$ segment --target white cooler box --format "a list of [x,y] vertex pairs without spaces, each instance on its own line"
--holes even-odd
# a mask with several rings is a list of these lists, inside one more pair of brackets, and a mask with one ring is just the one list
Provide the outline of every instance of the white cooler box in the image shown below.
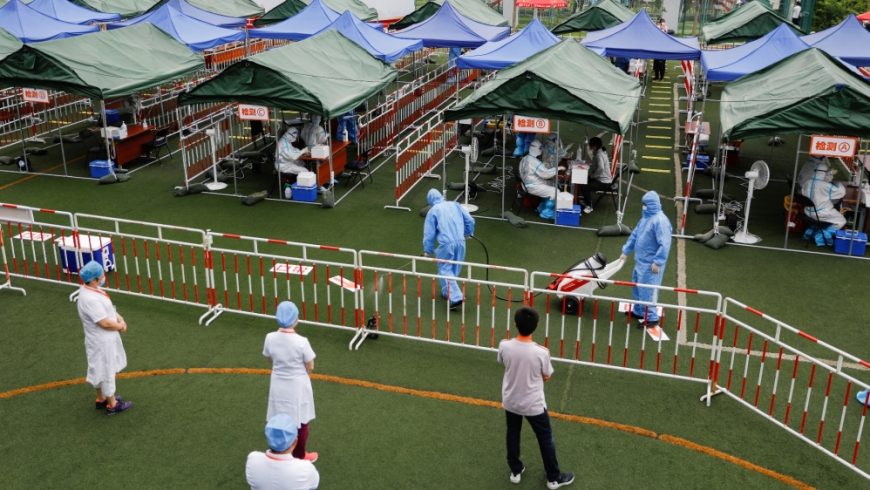
[[[78,247],[75,246],[75,242],[73,236],[67,236],[55,239],[57,245],[60,253],[60,259],[64,272],[73,273],[77,273],[82,266],[92,260],[95,260],[103,265],[104,271],[110,271],[115,269],[115,259],[110,238],[87,235],[81,234],[78,238]],[[79,252],[81,255],[81,262],[79,262]]]
[[573,209],[574,203],[574,197],[572,193],[568,192],[558,192],[556,202],[556,209],[558,210]]
[[309,187],[316,186],[316,174],[313,172],[302,172],[297,175],[297,184],[302,187]]

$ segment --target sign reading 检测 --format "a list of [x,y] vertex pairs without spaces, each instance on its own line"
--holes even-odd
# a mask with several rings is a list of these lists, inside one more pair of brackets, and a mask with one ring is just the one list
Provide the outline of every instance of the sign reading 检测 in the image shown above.
[[50,103],[48,91],[43,89],[23,88],[22,87],[21,92],[22,98],[26,101],[31,102],[46,103]]
[[812,135],[810,138],[810,146],[809,151],[810,155],[821,157],[839,157],[848,158],[853,157],[856,153],[858,145],[858,138],[852,137]]
[[269,121],[269,111],[267,107],[263,106],[243,104],[239,104],[238,109],[238,115],[241,120]]
[[513,132],[526,133],[550,133],[550,123],[549,119],[524,116],[518,115],[514,115],[512,128]]

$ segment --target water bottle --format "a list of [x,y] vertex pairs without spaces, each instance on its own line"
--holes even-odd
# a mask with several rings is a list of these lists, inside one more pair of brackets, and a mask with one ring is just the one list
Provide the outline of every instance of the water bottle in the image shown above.
[[290,200],[292,197],[292,189],[290,183],[285,183],[283,189],[283,194],[285,199]]
[[142,125],[143,129],[147,129],[149,128],[147,119],[143,119],[143,123]]
[[348,142],[349,141],[349,137],[348,132],[346,128],[344,128],[343,131],[342,138],[344,142]]

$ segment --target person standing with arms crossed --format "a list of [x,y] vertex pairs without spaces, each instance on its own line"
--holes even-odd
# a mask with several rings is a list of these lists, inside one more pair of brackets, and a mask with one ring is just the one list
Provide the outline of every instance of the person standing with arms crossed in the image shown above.
[[298,322],[299,312],[297,306],[289,301],[283,301],[277,306],[275,318],[279,326],[278,331],[267,334],[262,354],[272,362],[267,415],[267,421],[279,414],[287,414],[300,424],[297,443],[292,452],[293,457],[314,463],[318,458],[318,452],[306,452],[310,421],[315,418],[313,391],[309,374],[314,371],[314,360],[316,356],[307,338],[298,334],[295,329]]
[[96,388],[96,396],[95,409],[106,409],[107,415],[113,415],[127,410],[132,407],[132,402],[125,400],[115,394],[115,375],[126,367],[127,360],[120,334],[126,332],[128,327],[124,319],[116,310],[109,296],[101,287],[105,282],[105,274],[102,264],[92,260],[79,269],[79,276],[82,282],[77,300],[77,311],[83,326],[85,337],[85,347],[88,367],[86,381]]
[[544,395],[544,383],[549,380],[554,371],[548,350],[533,341],[532,335],[537,327],[539,315],[533,308],[521,307],[515,314],[514,319],[518,334],[514,339],[505,339],[500,342],[497,359],[505,368],[502,386],[502,398],[506,416],[507,433],[506,438],[508,465],[510,469],[510,481],[516,484],[520,483],[525,467],[520,458],[520,439],[523,417],[528,420],[536,436],[545,468],[548,488],[553,490],[573,483],[575,476],[572,472],[562,473],[558,464],[551,426]]

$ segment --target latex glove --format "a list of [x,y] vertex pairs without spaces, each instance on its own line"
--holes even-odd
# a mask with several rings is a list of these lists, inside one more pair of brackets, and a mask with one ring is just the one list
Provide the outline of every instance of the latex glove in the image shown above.
[[432,256],[432,254],[430,253],[423,252],[422,256],[427,258],[431,258]]
[[660,269],[660,268],[657,264],[653,263],[651,266],[651,271],[655,274],[659,273]]
[[558,170],[561,172],[564,172],[566,169],[566,167],[564,166],[558,166]]
[[302,149],[301,154],[309,154],[310,152],[309,148],[308,147],[304,147],[306,148]]
[[624,261],[627,260],[627,256],[623,253],[622,255],[621,253],[618,260]]

